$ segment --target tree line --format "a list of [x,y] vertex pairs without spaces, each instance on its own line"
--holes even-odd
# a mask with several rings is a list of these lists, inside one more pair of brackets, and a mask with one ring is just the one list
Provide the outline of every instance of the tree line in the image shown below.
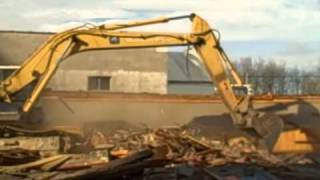
[[287,67],[286,63],[282,61],[277,61],[273,59],[269,59],[267,60],[262,58],[254,59],[250,57],[242,58],[234,63],[238,71],[245,83],[252,84],[256,94],[263,94],[270,93],[280,95],[320,95],[320,63],[317,67],[308,69],[302,69],[297,67],[291,68]]

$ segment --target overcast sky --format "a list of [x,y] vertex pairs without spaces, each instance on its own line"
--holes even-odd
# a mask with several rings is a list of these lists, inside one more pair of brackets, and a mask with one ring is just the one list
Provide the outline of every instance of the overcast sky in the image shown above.
[[[5,30],[50,31],[59,31],[89,22],[99,24],[112,22],[119,20],[140,19],[161,16],[170,16],[187,14],[194,12],[205,18],[209,22],[212,27],[216,28],[221,32],[223,43],[231,57],[252,56],[275,57],[288,60],[287,64],[296,65],[302,61],[306,64],[311,64],[319,61],[320,53],[320,0],[156,0],[47,0],[0,0],[0,29]],[[184,22],[179,22],[176,24],[171,24],[162,29],[171,31],[189,28]]]

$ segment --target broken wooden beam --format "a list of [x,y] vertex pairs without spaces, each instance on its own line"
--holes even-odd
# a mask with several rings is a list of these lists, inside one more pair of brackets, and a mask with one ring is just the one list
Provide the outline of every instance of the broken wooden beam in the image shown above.
[[105,165],[94,168],[84,170],[80,170],[74,173],[66,174],[62,174],[55,177],[53,179],[57,180],[64,179],[91,179],[97,177],[103,177],[104,175],[108,175],[109,172],[113,170],[122,166],[123,166],[147,159],[153,156],[153,152],[150,150],[142,150],[144,151],[137,152],[121,159],[118,159],[111,161]]

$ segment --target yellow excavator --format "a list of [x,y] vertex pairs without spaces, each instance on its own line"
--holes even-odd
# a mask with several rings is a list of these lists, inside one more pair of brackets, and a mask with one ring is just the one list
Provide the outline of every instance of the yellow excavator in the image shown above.
[[[235,125],[245,131],[261,145],[265,146],[271,149],[279,136],[283,128],[283,122],[280,117],[273,114],[258,112],[253,109],[249,96],[236,96],[232,87],[232,84],[242,85],[242,82],[239,75],[236,70],[230,62],[219,41],[219,35],[215,29],[211,28],[205,20],[195,14],[191,15],[167,18],[160,18],[142,21],[136,21],[123,24],[117,24],[94,26],[93,27],[83,26],[71,29],[54,35],[40,47],[13,73],[10,76],[0,83],[0,102],[9,104],[15,102],[19,93],[25,89],[30,90],[22,105],[19,113],[28,113],[51,78],[61,63],[69,57],[77,53],[93,50],[124,49],[133,48],[163,47],[182,46],[193,46],[196,51],[201,58],[213,82],[222,98],[223,102],[228,109]],[[189,18],[192,24],[192,29],[191,33],[177,33],[155,32],[128,31],[127,28],[163,23],[186,18]]]

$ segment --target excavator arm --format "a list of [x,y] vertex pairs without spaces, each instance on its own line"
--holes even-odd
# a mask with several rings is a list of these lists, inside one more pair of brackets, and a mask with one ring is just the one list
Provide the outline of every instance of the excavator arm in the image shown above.
[[[29,57],[21,67],[0,84],[0,100],[9,103],[13,101],[12,97],[31,83],[35,82],[32,92],[25,101],[22,108],[22,112],[28,112],[36,101],[42,91],[61,63],[68,57],[76,53],[93,50],[140,48],[172,46],[187,46],[192,45],[202,59],[205,66],[210,76],[218,90],[224,103],[229,110],[233,120],[234,124],[248,131],[261,139],[267,140],[267,146],[272,146],[279,135],[283,126],[280,118],[270,115],[263,115],[253,110],[249,100],[245,97],[240,98],[236,97],[231,86],[231,78],[238,84],[242,83],[240,77],[231,63],[220,45],[219,41],[212,29],[205,20],[194,14],[190,15],[170,18],[160,18],[151,20],[134,22],[125,24],[104,25],[96,27],[82,27],[76,28],[57,34],[52,37]],[[192,25],[192,33],[173,33],[151,32],[145,32],[123,31],[123,29],[140,26],[160,23],[164,23],[183,18],[190,18]]]

